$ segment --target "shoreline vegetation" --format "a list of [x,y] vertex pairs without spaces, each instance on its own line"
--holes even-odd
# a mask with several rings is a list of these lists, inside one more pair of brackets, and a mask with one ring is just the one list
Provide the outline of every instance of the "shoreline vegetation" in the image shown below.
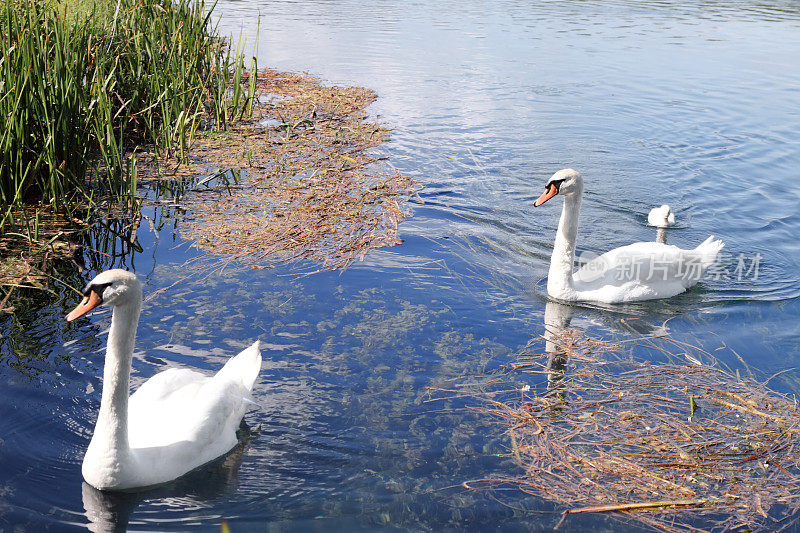
[[[216,33],[204,0],[180,0],[172,2],[121,0],[84,6],[76,0],[62,3],[39,0],[4,0],[0,22],[4,47],[0,71],[0,106],[2,125],[0,172],[0,200],[5,206],[38,203],[67,211],[76,206],[95,205],[106,199],[131,200],[136,194],[135,148],[151,144],[157,152],[183,159],[195,133],[206,115],[213,117],[215,129],[225,130],[238,101],[230,102],[227,96],[230,74],[240,77],[244,68],[242,53],[235,53]],[[2,221],[4,226],[11,222],[6,215]]]
[[47,288],[50,280],[59,278],[59,268],[80,258],[88,230],[100,219],[136,219],[140,205],[136,159],[141,146],[147,146],[163,156],[184,159],[196,132],[210,116],[215,129],[224,130],[243,99],[227,97],[231,76],[241,77],[245,67],[242,52],[235,51],[217,33],[204,0],[180,0],[162,3],[152,0],[3,0],[0,16],[3,46],[0,62],[0,202],[0,287],[0,301],[6,302],[13,289]]
[[[180,0],[176,2],[80,0],[4,0],[0,21],[4,49],[0,69],[0,110],[3,116],[0,164],[0,313],[13,313],[13,290],[49,289],[51,281],[63,279],[59,272],[81,270],[85,256],[103,256],[116,239],[133,248],[140,218],[142,184],[155,184],[173,198],[168,202],[192,209],[183,231],[204,253],[194,271],[221,268],[239,260],[259,268],[289,261],[320,262],[320,270],[345,267],[372,247],[398,244],[397,225],[406,215],[400,203],[413,193],[413,183],[371,152],[388,138],[389,129],[368,121],[365,109],[377,96],[368,89],[325,87],[309,76],[258,70],[254,56],[246,64],[241,40],[236,48],[220,36],[212,22],[213,9],[202,0]],[[116,227],[104,237],[90,236],[97,223]]]

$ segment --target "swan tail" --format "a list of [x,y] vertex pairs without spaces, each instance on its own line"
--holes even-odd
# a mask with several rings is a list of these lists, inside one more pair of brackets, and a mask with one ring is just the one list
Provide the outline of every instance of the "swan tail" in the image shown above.
[[217,373],[216,377],[241,383],[248,391],[251,391],[261,369],[262,359],[260,349],[260,341],[255,341],[252,345],[227,361],[221,370]]
[[700,254],[702,264],[706,268],[715,262],[719,253],[725,246],[721,240],[717,239],[715,240],[713,234],[694,249]]

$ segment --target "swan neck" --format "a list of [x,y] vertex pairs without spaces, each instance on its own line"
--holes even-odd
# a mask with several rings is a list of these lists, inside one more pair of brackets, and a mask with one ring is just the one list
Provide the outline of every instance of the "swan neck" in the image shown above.
[[131,367],[136,330],[141,309],[141,301],[134,302],[114,307],[107,344],[101,404],[93,438],[105,442],[106,446],[117,453],[123,453],[129,450],[127,417]]
[[571,300],[570,295],[574,291],[572,278],[581,199],[581,190],[564,197],[564,203],[554,245],[548,277],[548,293],[553,297]]
[[656,242],[664,244],[666,244],[667,235],[667,231],[666,227],[658,227],[657,231],[657,235]]

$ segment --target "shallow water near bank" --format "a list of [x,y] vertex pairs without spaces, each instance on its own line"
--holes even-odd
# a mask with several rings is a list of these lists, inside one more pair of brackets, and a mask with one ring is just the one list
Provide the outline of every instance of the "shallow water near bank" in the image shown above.
[[[729,365],[765,377],[789,369],[769,383],[781,392],[800,393],[800,273],[797,102],[800,91],[800,9],[795,3],[561,2],[428,3],[223,1],[217,7],[225,33],[252,30],[261,13],[259,64],[289,70],[305,70],[333,84],[366,86],[380,95],[369,111],[393,128],[392,140],[382,147],[393,165],[423,185],[410,207],[414,215],[401,225],[402,246],[377,250],[347,270],[297,278],[290,267],[268,270],[239,269],[170,285],[186,271],[182,264],[199,253],[180,238],[180,223],[188,214],[166,204],[147,208],[137,235],[140,252],[97,257],[94,265],[132,267],[145,283],[146,302],[139,330],[133,372],[134,387],[155,372],[176,364],[211,371],[255,339],[263,340],[264,364],[248,423],[259,430],[240,452],[194,474],[190,481],[146,494],[110,497],[81,485],[80,464],[97,413],[108,313],[105,309],[68,326],[62,318],[78,299],[69,291],[42,297],[0,324],[0,529],[107,530],[126,524],[130,530],[216,530],[225,518],[233,531],[433,529],[549,530],[559,521],[561,507],[510,490],[491,494],[464,489],[464,480],[520,473],[509,456],[510,443],[494,420],[464,408],[470,400],[429,401],[428,390],[491,379],[530,340],[544,333],[546,273],[561,204],[558,198],[535,210],[531,205],[554,170],[573,166],[586,179],[578,251],[600,252],[638,240],[655,240],[656,230],[645,225],[649,209],[670,203],[679,222],[668,234],[669,243],[690,247],[713,234],[727,243],[721,270],[688,293],[669,300],[621,307],[575,306],[570,325],[603,338],[652,333],[666,324],[672,338],[707,349]],[[567,519],[561,530],[630,528],[602,515]],[[78,287],[96,273],[86,271],[67,280]],[[508,388],[523,386],[510,377]]]

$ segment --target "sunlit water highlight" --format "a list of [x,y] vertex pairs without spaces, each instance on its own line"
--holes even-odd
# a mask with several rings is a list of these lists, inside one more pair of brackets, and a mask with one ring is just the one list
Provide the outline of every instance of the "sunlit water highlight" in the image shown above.
[[[0,322],[0,530],[84,529],[217,530],[225,518],[233,531],[290,530],[469,529],[548,530],[558,521],[558,507],[514,492],[490,495],[462,489],[463,480],[518,473],[507,454],[510,445],[491,419],[463,409],[464,401],[426,402],[428,388],[486,379],[543,329],[546,273],[561,201],[532,209],[549,174],[565,166],[580,170],[586,181],[578,250],[599,252],[635,241],[656,239],[645,218],[652,207],[668,202],[679,220],[668,241],[689,248],[712,233],[726,242],[725,271],[674,300],[611,308],[575,307],[571,325],[605,338],[655,330],[666,320],[672,337],[707,348],[732,365],[742,366],[736,356],[765,376],[800,365],[799,181],[800,9],[796,3],[570,2],[244,2],[223,0],[217,5],[225,33],[253,32],[260,12],[259,64],[289,70],[305,70],[331,83],[371,87],[380,95],[370,111],[394,129],[392,141],[384,147],[394,165],[424,185],[402,230],[403,246],[377,251],[347,271],[294,278],[287,269],[235,271],[179,284],[150,298],[141,317],[133,375],[134,385],[172,364],[216,371],[226,358],[257,338],[264,341],[264,368],[257,386],[258,409],[246,418],[258,431],[242,450],[184,482],[152,493],[109,497],[81,485],[80,465],[98,407],[108,311],[67,327],[61,320],[76,299],[67,291]],[[137,236],[144,251],[124,261],[144,279],[147,294],[171,285],[195,251],[180,240],[180,209],[150,208]],[[621,527],[603,517],[566,521],[564,530]],[[771,383],[783,392],[800,392],[798,373],[792,369]],[[760,257],[758,275],[736,275],[737,260]],[[79,286],[95,274],[89,271],[71,281]]]

